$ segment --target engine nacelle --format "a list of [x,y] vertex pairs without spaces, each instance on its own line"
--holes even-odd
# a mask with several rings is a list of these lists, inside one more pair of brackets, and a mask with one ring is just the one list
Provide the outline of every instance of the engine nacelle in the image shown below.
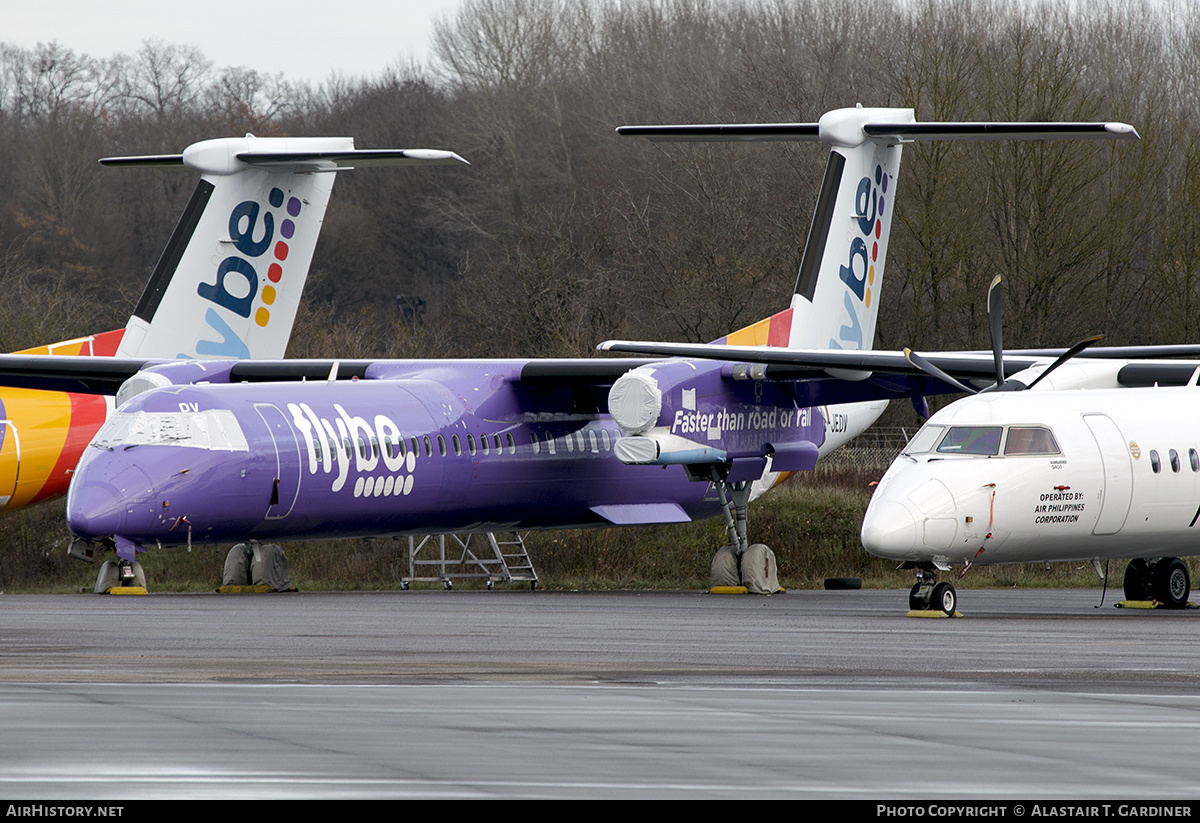
[[758,479],[771,457],[772,471],[794,471],[810,469],[815,464],[818,446],[824,439],[824,422],[813,409],[799,409],[783,385],[772,381],[750,382],[725,377],[724,365],[718,361],[669,360],[633,369],[616,380],[609,393],[609,412],[625,436],[619,440],[614,454],[624,463],[642,465],[721,466],[731,478]]
[[174,385],[188,385],[200,383],[230,383],[230,372],[236,361],[219,361],[179,360],[146,367],[127,379],[118,390],[115,399],[115,407],[119,407],[132,398],[151,390]]

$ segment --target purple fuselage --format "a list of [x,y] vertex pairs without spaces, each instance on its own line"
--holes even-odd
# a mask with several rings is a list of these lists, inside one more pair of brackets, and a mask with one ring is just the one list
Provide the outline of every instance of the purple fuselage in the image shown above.
[[[542,529],[682,521],[718,515],[720,508],[710,483],[688,481],[683,465],[623,465],[612,452],[621,433],[607,412],[607,383],[522,380],[523,361],[436,361],[378,364],[361,380],[185,385],[151,390],[126,403],[81,459],[70,489],[67,516],[72,533],[89,540],[116,535],[138,545],[266,539],[312,539],[455,532]],[[660,427],[724,450],[732,460],[765,467],[764,444],[809,443],[819,447],[825,438],[824,420],[815,409],[798,409],[789,394],[775,386],[731,381],[727,364],[712,361],[669,364],[686,378],[688,393],[664,388]],[[105,432],[120,424],[134,433],[105,440]]]

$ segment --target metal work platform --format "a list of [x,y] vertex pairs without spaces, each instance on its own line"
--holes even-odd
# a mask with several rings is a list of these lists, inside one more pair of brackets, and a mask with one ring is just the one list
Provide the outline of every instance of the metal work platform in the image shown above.
[[408,576],[401,580],[402,588],[407,589],[411,582],[441,582],[447,590],[453,588],[453,581],[465,579],[485,580],[490,590],[496,583],[529,582],[531,589],[536,589],[538,579],[526,549],[523,534],[511,532],[512,539],[502,540],[494,533],[481,533],[428,535],[408,538],[409,552]]

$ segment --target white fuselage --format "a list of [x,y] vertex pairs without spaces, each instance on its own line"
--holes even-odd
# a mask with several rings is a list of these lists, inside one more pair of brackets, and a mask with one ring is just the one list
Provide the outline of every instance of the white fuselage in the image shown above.
[[1195,420],[1200,407],[1200,387],[1156,387],[1133,389],[1008,392],[986,393],[960,400],[934,415],[884,475],[868,507],[862,529],[863,545],[873,555],[900,560],[990,564],[1200,554],[1200,428]]

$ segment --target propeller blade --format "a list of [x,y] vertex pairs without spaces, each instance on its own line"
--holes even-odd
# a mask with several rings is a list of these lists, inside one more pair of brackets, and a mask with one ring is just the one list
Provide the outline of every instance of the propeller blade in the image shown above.
[[904,348],[905,358],[916,367],[928,375],[958,388],[962,391],[971,394],[976,394],[979,390],[964,383],[951,376],[938,367],[908,348]]
[[1001,276],[997,275],[991,283],[988,290],[987,305],[990,338],[991,342],[996,372],[996,386],[1002,385],[1005,379],[1003,367],[1002,323],[1001,316],[1001,291],[999,287],[1001,282]]
[[1026,388],[1031,389],[1035,386],[1043,379],[1061,365],[1087,348],[1103,339],[1103,335],[1096,335],[1078,342],[1067,351],[1061,355]]

